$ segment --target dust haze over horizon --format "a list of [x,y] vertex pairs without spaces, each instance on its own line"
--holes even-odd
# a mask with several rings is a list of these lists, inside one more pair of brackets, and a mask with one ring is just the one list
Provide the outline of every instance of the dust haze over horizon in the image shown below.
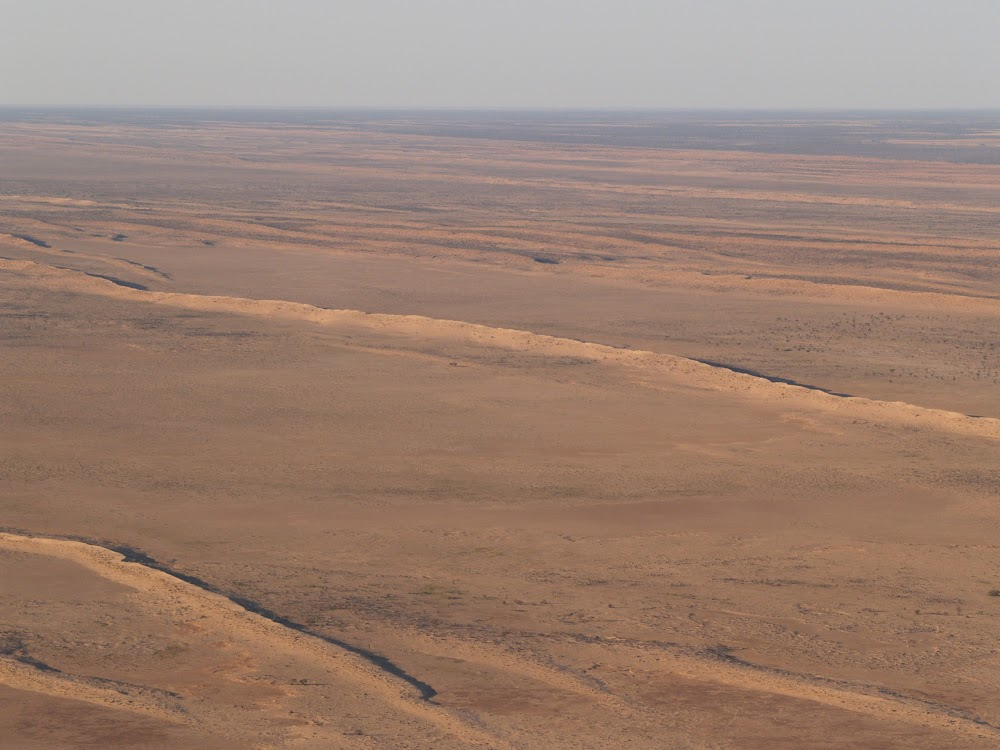
[[39,0],[7,8],[5,15],[13,36],[0,52],[0,106],[232,106],[544,108],[869,109],[990,109],[1000,103],[1000,85],[992,74],[1000,65],[994,30],[1000,26],[1000,5],[980,0],[961,0],[955,3],[851,0],[834,4],[765,0],[753,3],[636,0],[623,7],[606,1],[516,0],[502,5],[436,0],[416,4],[392,0],[329,3],[318,0],[293,0],[280,4],[227,0],[157,2]]

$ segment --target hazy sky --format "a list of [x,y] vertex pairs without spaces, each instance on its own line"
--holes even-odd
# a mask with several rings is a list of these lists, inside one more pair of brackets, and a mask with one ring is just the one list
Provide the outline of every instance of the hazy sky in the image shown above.
[[493,107],[835,108],[1000,108],[1000,0],[353,0],[2,0],[3,41],[0,45],[0,105],[243,105]]

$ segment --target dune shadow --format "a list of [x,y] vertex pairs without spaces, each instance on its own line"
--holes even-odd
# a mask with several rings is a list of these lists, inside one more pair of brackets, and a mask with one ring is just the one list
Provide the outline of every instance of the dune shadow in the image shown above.
[[840,398],[854,398],[852,394],[834,391],[818,386],[802,383],[785,377],[767,375],[758,371],[711,360],[691,358],[695,361],[708,366],[721,369],[762,379],[769,382],[789,385],[813,391],[817,391]]
[[41,248],[50,249],[52,246],[47,242],[26,234],[12,234],[11,236],[22,240]]

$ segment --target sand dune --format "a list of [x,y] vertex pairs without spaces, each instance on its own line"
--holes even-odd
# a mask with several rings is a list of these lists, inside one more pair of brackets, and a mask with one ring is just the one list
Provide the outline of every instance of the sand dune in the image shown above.
[[[116,586],[120,594],[112,619],[126,616],[156,618],[146,626],[155,632],[167,624],[173,631],[167,646],[153,652],[159,663],[132,659],[128,666],[129,682],[73,672],[56,656],[55,663],[44,663],[34,656],[52,651],[51,635],[31,619],[6,623],[9,633],[23,628],[32,634],[0,658],[0,684],[52,700],[69,699],[114,712],[145,716],[171,727],[186,727],[204,742],[212,735],[221,748],[238,741],[242,747],[352,747],[367,733],[356,726],[374,715],[379,717],[378,731],[388,731],[389,716],[410,717],[393,732],[405,732],[413,741],[426,732],[425,742],[501,748],[509,746],[500,738],[480,731],[445,709],[423,703],[406,685],[348,652],[339,651],[314,636],[262,617],[225,598],[92,543],[0,533],[0,550],[16,572],[37,574],[47,560],[65,561],[81,571],[59,571],[62,585],[74,585],[76,602],[87,602],[94,586],[88,575]],[[690,679],[719,693],[742,691],[805,702],[848,714],[924,727],[969,740],[994,741],[1000,729],[942,706],[886,694],[878,689],[751,667],[722,653],[695,657],[680,647],[660,652],[670,661],[669,672],[680,685]],[[628,711],[628,704],[580,682],[543,671],[539,676],[557,690],[566,690],[618,711]],[[239,692],[202,688],[209,672],[214,686],[224,673],[224,682]],[[108,602],[97,600],[91,617],[108,617]],[[70,626],[56,631],[61,640],[79,637]],[[321,700],[306,695],[323,687]],[[199,665],[193,673],[177,663]],[[16,595],[5,606],[18,608]]]
[[[224,744],[239,739],[243,747],[352,747],[350,720],[362,710],[371,715],[375,703],[382,722],[397,714],[401,720],[398,730],[413,735],[439,733],[464,746],[505,747],[502,741],[477,732],[445,711],[421,701],[406,685],[349,652],[339,651],[320,640],[261,617],[224,598],[149,567],[125,561],[122,555],[92,544],[0,533],[0,550],[20,561],[22,569],[32,570],[31,558],[53,558],[71,563],[121,588],[122,603],[113,618],[132,610],[152,620],[145,626],[157,631],[166,625],[174,630],[169,644],[159,651],[161,663],[131,663],[126,668],[139,684],[73,673],[57,664],[37,662],[33,643],[0,660],[0,682],[12,688],[58,698],[69,698],[112,710],[136,713],[190,728],[202,736],[217,736]],[[245,687],[237,705],[226,705],[234,696],[206,691],[196,680],[221,671],[232,688]],[[199,666],[188,685],[171,670],[171,660]],[[31,628],[29,641],[39,637],[38,624],[13,622],[6,626]],[[332,694],[310,699],[308,685],[329,689]],[[77,573],[78,595],[85,596],[87,577]],[[52,635],[63,638],[80,637],[71,630],[61,629]],[[41,634],[39,648],[43,654],[54,646]],[[92,616],[102,616],[96,606]]]
[[[669,382],[687,387],[738,392],[753,398],[779,399],[786,407],[833,411],[859,419],[888,421],[914,427],[945,430],[1000,439],[1000,419],[975,417],[898,402],[882,402],[864,398],[838,396],[794,385],[771,382],[765,379],[683,358],[646,351],[616,349],[608,346],[538,334],[527,331],[495,328],[461,321],[431,319],[423,316],[390,315],[352,310],[330,310],[295,302],[134,290],[112,280],[96,278],[28,261],[0,261],[0,269],[22,273],[52,289],[63,289],[195,310],[215,311],[290,319],[322,325],[344,332],[361,330],[387,332],[410,337],[415,348],[428,348],[428,341],[451,340],[553,357],[570,356],[584,357],[595,362],[624,366],[633,371],[632,377],[655,387],[666,387]],[[650,376],[664,378],[665,382],[654,384],[647,382]]]

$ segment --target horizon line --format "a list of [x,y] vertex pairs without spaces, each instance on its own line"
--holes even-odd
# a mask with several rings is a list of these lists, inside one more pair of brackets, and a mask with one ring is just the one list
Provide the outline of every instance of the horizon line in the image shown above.
[[44,110],[49,111],[124,111],[194,110],[223,111],[229,110],[280,111],[369,111],[392,112],[607,112],[662,113],[969,113],[1000,114],[1000,107],[946,106],[872,107],[866,106],[834,106],[802,107],[780,106],[769,107],[705,106],[597,106],[585,105],[563,106],[465,105],[375,105],[337,104],[324,105],[304,104],[0,104],[0,111]]

